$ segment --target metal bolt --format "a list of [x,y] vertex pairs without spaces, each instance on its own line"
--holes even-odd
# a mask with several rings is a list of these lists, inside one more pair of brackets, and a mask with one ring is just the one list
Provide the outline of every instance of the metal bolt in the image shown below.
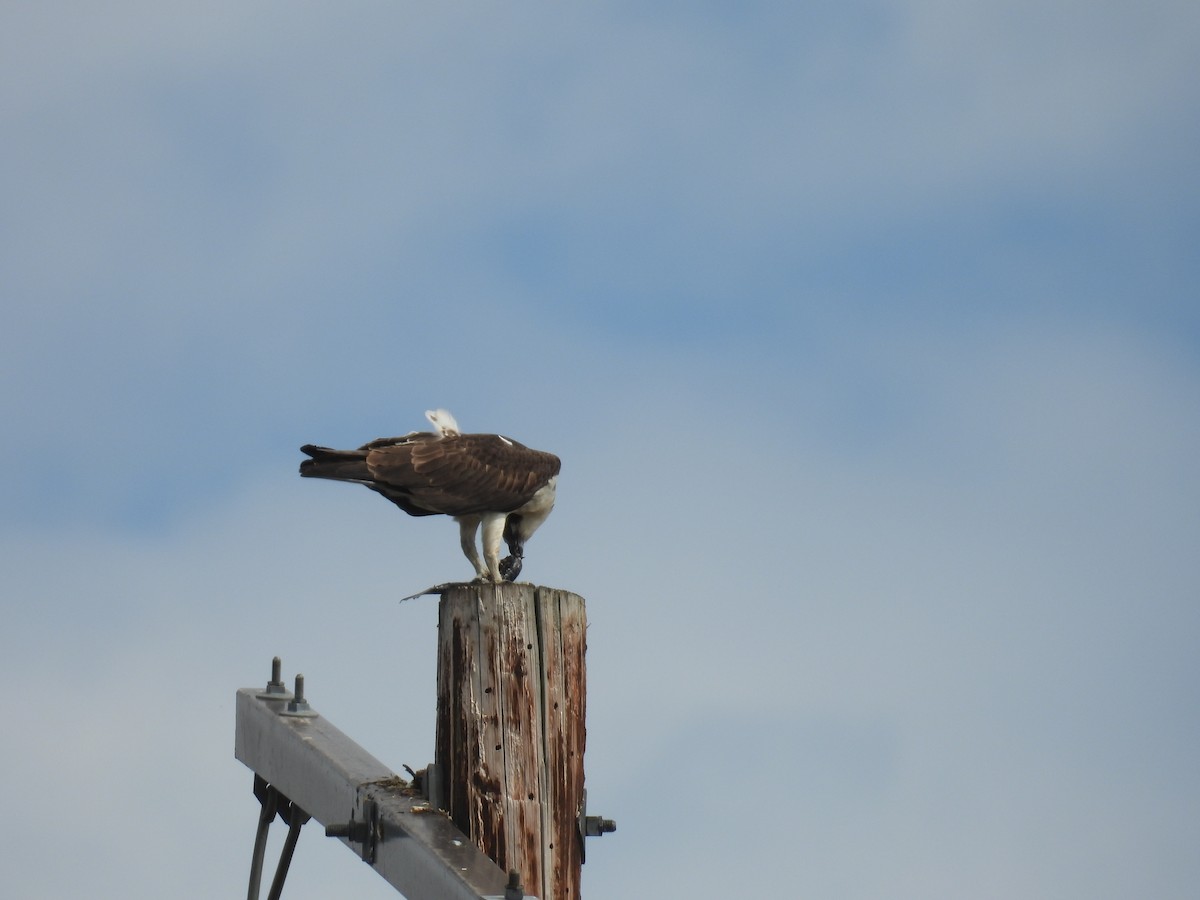
[[262,699],[287,700],[292,697],[282,680],[281,673],[281,658],[277,656],[272,659],[272,675],[264,690],[258,693],[258,697]]
[[288,702],[287,707],[281,714],[285,715],[303,717],[314,717],[318,715],[310,706],[304,696],[304,677],[301,673],[295,676],[294,698]]
[[363,860],[371,864],[375,864],[377,843],[382,833],[378,807],[374,800],[366,800],[362,810],[363,820],[356,820],[353,810],[349,822],[327,825],[325,831],[326,837],[339,837],[361,845],[360,854]]
[[509,871],[508,878],[504,896],[504,900],[523,900],[524,896],[524,891],[519,872],[515,869]]
[[603,834],[615,832],[616,828],[616,821],[596,816],[587,816],[585,820],[585,834],[588,836],[599,836]]
[[354,821],[348,823],[327,825],[325,829],[326,837],[345,837],[356,843],[361,843],[368,839],[370,832],[369,823]]
[[587,790],[583,789],[582,795],[576,822],[576,827],[580,838],[581,862],[586,862],[586,837],[615,832],[616,828],[615,821],[597,816],[587,816]]

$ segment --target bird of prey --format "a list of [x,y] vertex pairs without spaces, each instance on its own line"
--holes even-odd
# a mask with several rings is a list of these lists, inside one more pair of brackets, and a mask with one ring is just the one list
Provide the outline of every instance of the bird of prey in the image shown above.
[[[436,430],[374,440],[355,450],[338,450],[312,445],[300,447],[310,458],[300,462],[300,475],[367,485],[412,516],[449,515],[459,523],[462,552],[475,568],[477,579],[496,583],[515,580],[521,570],[525,543],[553,510],[560,459],[552,453],[535,450],[498,434],[463,434],[451,413],[441,409],[425,413]],[[483,562],[476,549],[476,534],[482,524]],[[509,555],[500,560],[501,539],[507,544]]]

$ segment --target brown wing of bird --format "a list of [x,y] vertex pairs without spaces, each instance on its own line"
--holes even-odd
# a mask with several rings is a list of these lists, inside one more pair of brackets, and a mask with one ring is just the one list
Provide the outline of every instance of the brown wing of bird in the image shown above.
[[442,437],[422,433],[391,442],[375,441],[361,448],[366,452],[365,464],[370,476],[369,486],[414,515],[443,513],[452,516],[511,511],[526,503],[534,493],[559,471],[561,461],[552,454],[534,450],[498,435],[472,434]]

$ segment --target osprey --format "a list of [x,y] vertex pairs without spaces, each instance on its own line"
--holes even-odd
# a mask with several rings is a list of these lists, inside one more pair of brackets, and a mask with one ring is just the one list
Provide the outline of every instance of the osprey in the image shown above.
[[[475,568],[479,580],[494,582],[513,581],[521,571],[525,543],[553,510],[560,459],[551,453],[531,449],[509,438],[494,434],[463,434],[448,410],[426,411],[435,432],[414,432],[398,437],[376,439],[355,450],[337,450],[308,444],[300,449],[311,458],[300,462],[300,475],[366,485],[414,516],[449,515],[459,523],[462,552]],[[475,536],[481,525],[484,562],[480,562]],[[509,556],[499,559],[501,538],[508,546]]]

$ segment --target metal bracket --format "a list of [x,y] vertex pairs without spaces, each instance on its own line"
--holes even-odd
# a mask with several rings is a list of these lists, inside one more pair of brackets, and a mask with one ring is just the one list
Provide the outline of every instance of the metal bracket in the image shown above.
[[606,833],[615,832],[616,826],[615,821],[597,816],[587,816],[587,792],[585,788],[582,793],[582,801],[577,820],[577,827],[580,839],[581,855],[581,863],[586,863],[586,843],[585,838],[591,836],[600,836]]

